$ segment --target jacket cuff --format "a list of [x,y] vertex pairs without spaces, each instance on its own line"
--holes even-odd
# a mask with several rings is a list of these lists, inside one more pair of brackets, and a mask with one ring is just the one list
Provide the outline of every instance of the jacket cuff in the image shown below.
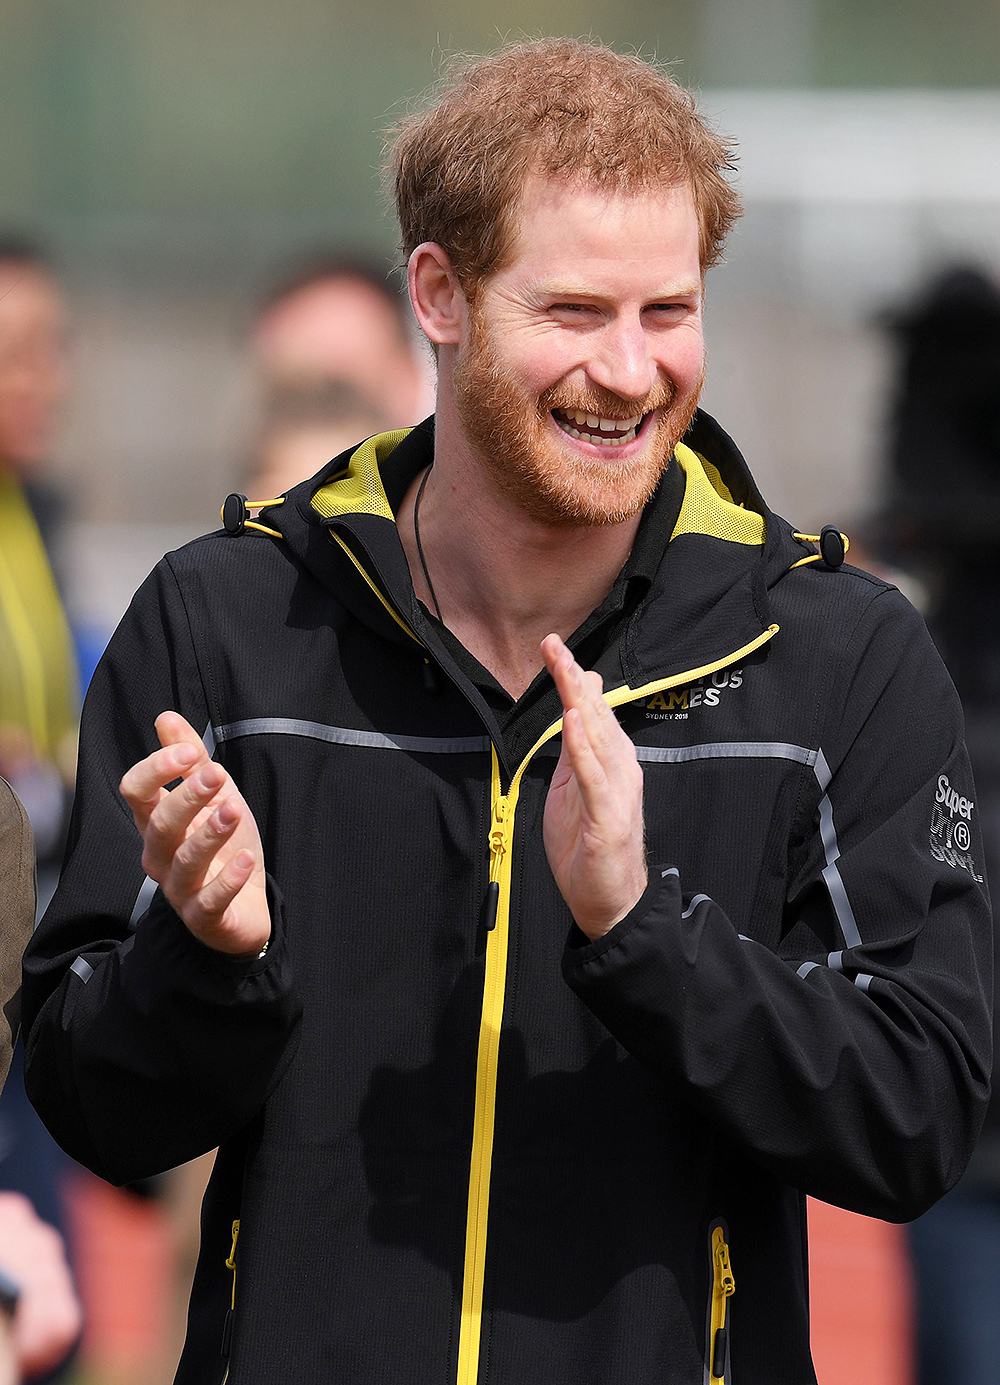
[[668,882],[672,882],[675,889],[679,887],[679,874],[675,867],[666,868],[651,866],[647,886],[637,902],[629,912],[606,933],[596,940],[589,940],[574,922],[571,928],[563,958],[563,973],[567,974],[577,968],[581,968],[623,942],[631,932],[645,917],[655,905]]
[[146,914],[139,920],[135,935],[135,945],[175,966],[195,968],[200,975],[217,979],[221,984],[236,983],[258,976],[279,965],[283,958],[285,937],[282,896],[273,878],[266,875],[267,902],[271,919],[271,933],[262,954],[250,957],[227,954],[211,947],[195,937],[167,900],[161,889],[157,888]]

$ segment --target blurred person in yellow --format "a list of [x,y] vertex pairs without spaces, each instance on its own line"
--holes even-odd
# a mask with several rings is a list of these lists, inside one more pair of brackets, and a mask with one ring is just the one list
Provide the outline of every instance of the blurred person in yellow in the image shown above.
[[[66,307],[58,283],[40,251],[28,241],[0,235],[0,775],[12,784],[32,823],[41,904],[52,894],[62,849],[75,766],[78,697],[75,653],[51,560],[58,552],[63,505],[59,491],[44,478],[44,467],[51,457],[69,381]],[[29,1105],[23,1087],[23,1049],[18,1046],[0,1104],[0,1187],[25,1195],[35,1214],[62,1231],[67,1217],[61,1190],[67,1162]],[[58,1353],[47,1365],[58,1365]]]
[[58,284],[38,251],[27,242],[0,235],[0,773],[14,785],[32,820],[37,857],[43,867],[59,856],[67,799],[74,771],[78,699],[76,665],[72,641],[47,547],[57,544],[61,505],[58,491],[46,483],[40,472],[51,456],[68,382],[66,309]]
[[[87,694],[73,842],[56,897],[25,955],[30,1092],[51,1128],[90,1168],[120,1182],[220,1147],[203,1209],[201,1251],[177,1385],[386,1382],[396,1385],[805,1385],[816,1378],[810,1357],[804,1193],[892,1220],[916,1215],[943,1193],[969,1158],[988,1094],[990,922],[958,702],[919,617],[896,590],[846,565],[842,534],[804,535],[769,509],[735,444],[701,408],[704,285],[738,213],[729,148],[664,69],[593,43],[554,39],[514,44],[454,71],[428,107],[403,122],[394,145],[395,188],[413,310],[439,361],[436,416],[353,445],[255,520],[230,496],[222,529],[164,558],[132,603]],[[936,797],[962,827],[963,860],[941,861],[928,838]]]

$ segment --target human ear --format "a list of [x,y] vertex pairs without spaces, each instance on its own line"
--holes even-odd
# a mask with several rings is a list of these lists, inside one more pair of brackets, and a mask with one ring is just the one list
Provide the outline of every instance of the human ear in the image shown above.
[[457,344],[460,340],[462,324],[466,307],[466,301],[446,251],[436,243],[426,242],[418,246],[408,258],[408,287],[414,314],[423,332],[434,345]]

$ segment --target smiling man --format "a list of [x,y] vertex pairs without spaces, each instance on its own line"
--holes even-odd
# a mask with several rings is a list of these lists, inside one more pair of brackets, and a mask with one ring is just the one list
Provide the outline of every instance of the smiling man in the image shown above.
[[512,46],[453,75],[430,110],[406,120],[394,143],[397,200],[414,311],[439,360],[436,418],[353,447],[248,524],[239,496],[226,503],[226,529],[165,558],[135,599],[94,681],[85,713],[77,817],[61,888],[25,963],[30,1089],[51,1127],[78,1159],[113,1181],[135,1179],[221,1146],[204,1209],[202,1250],[178,1383],[437,1385],[798,1385],[814,1379],[808,1346],[805,1193],[894,1220],[918,1214],[959,1177],[977,1133],[989,1086],[991,955],[975,801],[954,693],[917,615],[893,588],[843,565],[843,539],[832,529],[814,543],[768,510],[733,442],[696,406],[703,374],[703,281],[739,208],[725,177],[729,156],[681,89],[653,66],[594,45],[551,39]]

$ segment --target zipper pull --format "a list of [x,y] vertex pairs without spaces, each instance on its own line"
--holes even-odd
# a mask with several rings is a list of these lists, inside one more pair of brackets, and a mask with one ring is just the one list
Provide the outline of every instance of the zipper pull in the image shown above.
[[500,863],[506,850],[506,839],[505,828],[508,803],[506,797],[499,797],[493,807],[489,837],[490,860],[489,881],[481,906],[479,923],[482,935],[495,929],[499,899],[499,878]]
[[725,1240],[720,1239],[714,1252],[716,1280],[718,1292],[728,1298],[735,1292],[735,1283],[731,1268],[728,1245]]
[[240,1219],[235,1219],[232,1224],[232,1243],[230,1252],[225,1264],[227,1269],[231,1270],[233,1277],[231,1299],[231,1304],[226,1313],[221,1352],[222,1357],[228,1359],[231,1347],[236,1297],[236,1255],[240,1224]]
[[711,1376],[713,1380],[724,1380],[728,1348],[728,1299],[735,1293],[735,1282],[731,1267],[728,1245],[722,1236],[720,1228],[713,1253],[714,1268],[714,1293],[717,1299],[722,1299],[722,1323],[715,1331],[712,1342]]
[[490,855],[490,879],[492,883],[498,881],[500,862],[506,851],[506,820],[508,805],[507,797],[499,797],[494,805],[489,839]]
[[496,925],[499,897],[499,882],[490,880],[481,906],[480,917],[480,927],[483,932],[492,932]]

